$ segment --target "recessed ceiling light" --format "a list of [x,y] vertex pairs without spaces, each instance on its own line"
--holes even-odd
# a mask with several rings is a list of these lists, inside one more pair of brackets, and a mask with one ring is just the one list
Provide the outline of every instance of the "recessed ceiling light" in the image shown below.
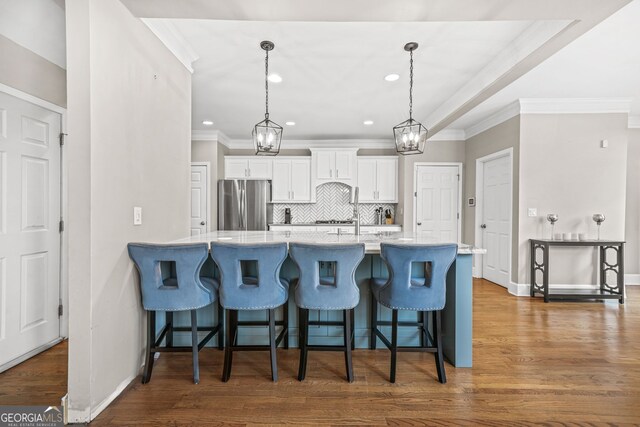
[[281,76],[277,74],[271,74],[268,76],[268,80],[273,83],[279,83],[283,80]]
[[209,120],[206,120],[202,121],[202,124],[206,126],[210,126],[213,125],[213,121]]
[[391,82],[396,81],[398,80],[400,76],[398,74],[392,73],[393,74],[389,74],[384,77],[385,80]]
[[373,124],[374,122],[371,120],[365,120],[363,123],[363,124],[368,126]]
[[284,123],[288,126],[295,126],[296,123],[293,121],[288,121]]

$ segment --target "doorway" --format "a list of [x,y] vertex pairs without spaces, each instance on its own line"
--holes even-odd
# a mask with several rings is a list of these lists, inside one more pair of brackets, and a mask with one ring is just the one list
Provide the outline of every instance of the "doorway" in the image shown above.
[[210,166],[209,162],[192,162],[191,167],[191,217],[190,232],[192,237],[206,234],[210,228],[209,226],[210,220],[210,203],[211,203],[209,190],[210,176]]
[[460,242],[461,232],[461,185],[462,163],[426,163],[420,162],[414,164],[414,196],[415,202],[413,231],[417,232],[426,233],[436,241],[443,242]]
[[488,252],[481,258],[479,276],[506,288],[509,287],[511,275],[512,227],[512,213],[513,149],[509,148],[489,155],[476,160],[476,194],[477,198],[476,211],[476,245],[485,248]]
[[62,224],[61,131],[63,110],[31,96],[14,91],[9,94],[4,89],[0,94],[0,373],[45,350],[61,341],[66,332],[60,328],[63,314],[63,302],[61,286],[62,258],[61,234],[63,230]]

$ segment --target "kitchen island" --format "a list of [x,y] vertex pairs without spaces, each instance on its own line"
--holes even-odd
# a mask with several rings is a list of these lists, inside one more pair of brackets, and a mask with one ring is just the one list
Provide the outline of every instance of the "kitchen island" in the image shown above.
[[[356,272],[356,280],[360,289],[360,302],[355,311],[355,342],[357,348],[369,348],[369,317],[370,303],[369,278],[374,277],[388,277],[387,268],[379,256],[381,243],[412,244],[427,244],[450,243],[436,240],[423,233],[395,232],[380,232],[357,235],[351,234],[336,234],[324,232],[230,231],[218,231],[182,239],[172,243],[187,243],[221,241],[235,243],[297,242],[322,244],[355,243],[364,243],[366,255]],[[444,353],[449,362],[457,367],[472,367],[472,257],[486,251],[460,243],[457,257],[447,275],[447,299],[443,315]],[[338,345],[342,343],[342,328],[335,326],[320,326],[310,328],[310,339],[317,344]],[[240,330],[240,343],[266,344],[268,335],[257,327],[250,327]],[[289,304],[289,339],[292,346],[297,346],[297,312],[293,298],[293,288],[291,286]],[[420,335],[417,328],[405,327],[399,329],[398,340],[400,345],[419,345]],[[287,258],[281,269],[281,277],[291,281],[298,277],[298,270],[291,259]],[[311,311],[311,320],[340,320],[343,315],[339,312]],[[215,323],[214,311],[209,307],[199,310],[199,324]],[[266,320],[266,311],[242,312],[243,320]],[[416,312],[400,311],[399,321],[416,321]],[[378,313],[380,320],[390,320],[392,311],[384,307],[379,307]],[[217,275],[212,260],[203,269],[205,274]],[[176,321],[188,325],[188,315],[178,317]],[[380,327],[386,335],[390,335],[390,327]],[[425,273],[416,269],[414,275],[419,276]],[[187,336],[178,338],[188,340]]]

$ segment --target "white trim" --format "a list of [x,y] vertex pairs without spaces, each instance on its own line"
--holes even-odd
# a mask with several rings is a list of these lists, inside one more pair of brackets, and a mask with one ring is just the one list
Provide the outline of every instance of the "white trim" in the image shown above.
[[465,130],[461,129],[452,129],[446,128],[442,130],[429,137],[428,138],[427,142],[434,141],[463,141],[466,139],[466,135]]
[[634,286],[636,285],[640,285],[640,274],[625,274],[625,285],[630,285]]
[[206,169],[206,180],[207,184],[206,201],[207,205],[206,212],[206,224],[205,233],[210,232],[211,228],[210,229],[211,219],[211,186],[211,164],[208,160],[203,162],[191,162],[191,166],[204,166]]
[[[521,98],[507,105],[470,126],[464,130],[466,140],[510,119],[521,114],[593,114],[624,113],[628,114],[631,110],[631,99],[627,98]],[[640,127],[640,116],[629,116],[629,127]]]
[[93,409],[89,409],[90,419],[80,420],[80,422],[88,422],[92,421],[108,406],[117,398],[138,375],[138,372],[136,374],[128,377],[117,386],[115,390]]
[[631,110],[631,105],[632,99],[628,98],[526,98],[519,100],[521,114],[594,114],[617,113],[629,113]]
[[191,64],[200,58],[191,45],[186,40],[175,26],[170,20],[162,19],[157,19],[141,18],[142,22],[154,33],[167,48],[187,69],[191,73],[195,72]]
[[458,198],[457,221],[457,242],[461,244],[462,234],[462,199],[463,163],[459,162],[415,162],[413,170],[413,190],[412,194],[413,202],[413,222],[412,229],[414,233],[417,232],[417,177],[418,167],[457,167],[459,176],[458,183]]
[[[484,197],[483,193],[484,173],[483,163],[504,157],[509,157],[510,196],[509,211],[510,221],[509,244],[509,266],[508,277],[509,283],[511,283],[513,252],[512,244],[513,240],[513,194],[514,176],[513,165],[514,161],[513,156],[513,147],[511,147],[476,159],[476,182],[475,195],[476,199],[475,216],[474,222],[475,226],[475,247],[483,247],[483,235],[482,230],[479,225],[482,222]],[[474,257],[474,262],[478,276],[476,277],[484,277],[483,264],[485,257]],[[506,288],[509,288],[509,284],[507,284]]]
[[519,297],[526,297],[530,296],[530,285],[528,284],[521,284],[510,281],[508,287],[508,292],[513,295]]
[[0,366],[0,373],[1,373],[11,368],[16,366],[21,363],[42,352],[47,350],[54,346],[63,341],[63,337],[58,337],[50,342],[40,346],[12,360]]
[[465,129],[465,136],[466,140],[510,119],[520,114],[520,104],[518,100],[516,100],[494,113],[488,116]]
[[630,115],[628,118],[628,128],[632,129],[636,129],[640,128],[640,115]]
[[40,98],[34,96],[27,93],[4,84],[0,83],[0,91],[23,100],[34,104],[38,106],[52,111],[63,115],[67,113],[65,108]]

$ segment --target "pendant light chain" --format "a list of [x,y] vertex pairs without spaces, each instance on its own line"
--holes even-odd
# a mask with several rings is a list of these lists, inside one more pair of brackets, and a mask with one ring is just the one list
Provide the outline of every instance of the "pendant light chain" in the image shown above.
[[269,92],[268,79],[269,57],[269,50],[266,50],[265,65],[265,91],[266,95],[265,100],[265,118],[269,120]]
[[410,53],[410,78],[409,99],[409,118],[412,119],[412,99],[413,79],[413,50],[411,50]]

